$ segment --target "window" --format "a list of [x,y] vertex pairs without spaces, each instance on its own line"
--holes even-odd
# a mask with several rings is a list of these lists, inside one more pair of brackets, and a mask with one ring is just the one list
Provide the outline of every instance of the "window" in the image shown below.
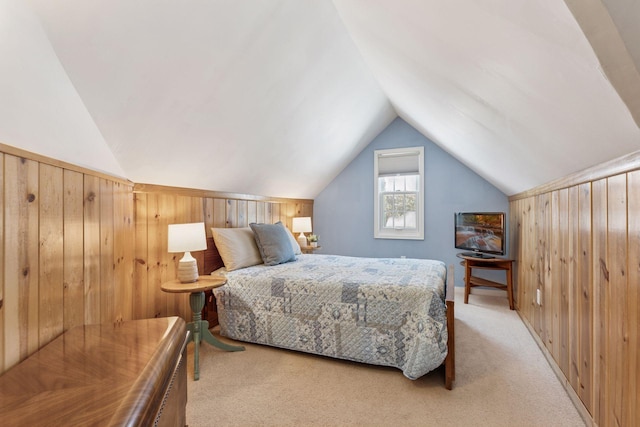
[[407,148],[380,150],[374,150],[374,186],[375,190],[374,199],[374,238],[402,239],[424,239],[424,222],[423,218],[424,206],[423,194],[424,180],[424,146]]

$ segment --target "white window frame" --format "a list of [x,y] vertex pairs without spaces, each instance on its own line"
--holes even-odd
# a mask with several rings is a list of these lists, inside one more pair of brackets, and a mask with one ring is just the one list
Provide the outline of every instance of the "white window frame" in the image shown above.
[[[374,151],[374,238],[385,239],[397,239],[424,240],[424,146],[412,147],[377,150]],[[410,156],[415,154],[418,158],[419,187],[417,192],[416,209],[416,228],[408,229],[401,228],[397,229],[393,229],[385,228],[381,222],[382,214],[381,197],[379,181],[379,158],[386,157]]]

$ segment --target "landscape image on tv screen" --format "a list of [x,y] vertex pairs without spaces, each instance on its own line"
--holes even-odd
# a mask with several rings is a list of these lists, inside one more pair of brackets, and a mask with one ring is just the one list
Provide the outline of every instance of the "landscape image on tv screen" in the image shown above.
[[504,215],[500,213],[489,213],[485,214],[469,213],[460,213],[456,215],[455,227],[455,248],[498,254],[503,254],[504,232]]

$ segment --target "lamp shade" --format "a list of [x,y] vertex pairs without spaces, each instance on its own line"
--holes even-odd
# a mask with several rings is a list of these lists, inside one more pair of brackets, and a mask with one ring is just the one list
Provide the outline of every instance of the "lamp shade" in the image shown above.
[[292,231],[295,233],[299,232],[301,233],[308,232],[312,232],[312,225],[310,217],[294,217],[292,224]]
[[168,252],[173,253],[186,252],[203,250],[207,249],[204,222],[198,223],[176,224],[170,224],[168,227]]

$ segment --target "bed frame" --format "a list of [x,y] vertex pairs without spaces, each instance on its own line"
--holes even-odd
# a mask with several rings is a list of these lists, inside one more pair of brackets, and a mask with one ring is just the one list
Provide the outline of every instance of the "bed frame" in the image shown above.
[[[447,278],[445,288],[447,313],[448,343],[448,353],[443,363],[445,374],[445,386],[448,390],[452,389],[455,378],[455,344],[454,321],[454,269],[453,265],[449,265],[447,274]],[[207,237],[207,248],[204,253],[204,274],[207,275],[219,268],[224,266],[222,259],[215,245],[212,237]]]
[[444,361],[445,371],[445,386],[448,390],[452,389],[455,378],[455,346],[454,313],[454,300],[455,296],[454,283],[454,266],[449,264],[446,282],[446,289],[445,293],[446,297],[445,301],[447,309],[446,315],[447,319],[448,335],[448,353]]

